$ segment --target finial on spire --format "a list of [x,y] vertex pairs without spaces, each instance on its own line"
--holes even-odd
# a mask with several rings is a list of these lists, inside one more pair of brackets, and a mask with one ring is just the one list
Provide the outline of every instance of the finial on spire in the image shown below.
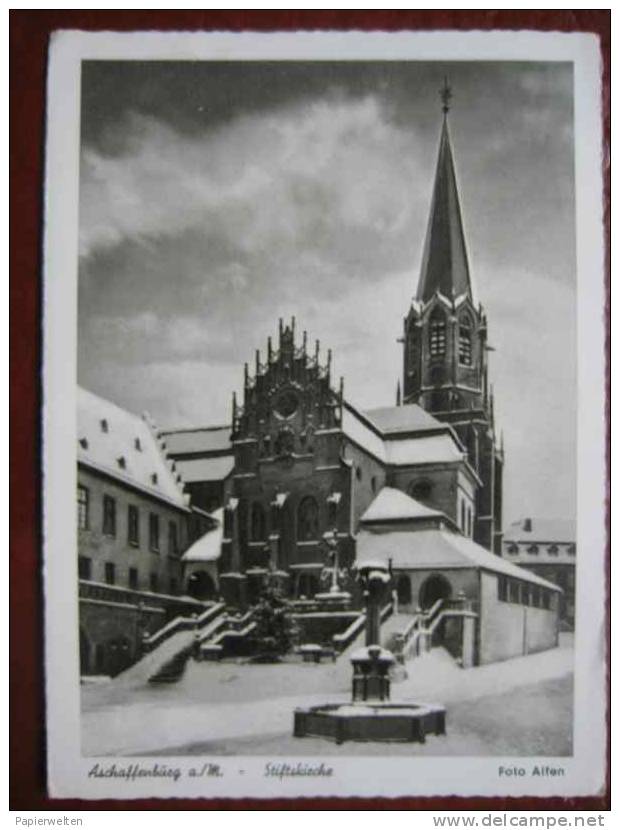
[[452,93],[450,85],[449,85],[447,76],[444,76],[444,83],[442,88],[440,91],[440,96],[442,103],[442,110],[445,116],[449,112],[450,106],[450,100],[452,97]]

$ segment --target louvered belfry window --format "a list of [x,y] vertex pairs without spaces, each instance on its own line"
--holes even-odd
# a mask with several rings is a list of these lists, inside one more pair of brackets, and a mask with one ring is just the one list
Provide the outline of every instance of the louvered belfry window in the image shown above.
[[471,327],[468,320],[463,320],[459,326],[459,364],[466,366],[472,366],[472,336]]
[[433,315],[430,322],[429,335],[429,345],[430,355],[434,357],[444,356],[446,348],[446,324],[444,316],[440,312]]

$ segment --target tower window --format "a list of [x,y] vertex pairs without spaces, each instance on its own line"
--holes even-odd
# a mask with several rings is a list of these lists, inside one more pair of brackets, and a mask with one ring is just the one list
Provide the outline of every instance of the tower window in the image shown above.
[[434,357],[445,355],[446,345],[446,324],[445,319],[441,313],[437,313],[432,316],[429,331],[429,345],[430,355]]
[[465,366],[472,366],[472,334],[471,327],[468,321],[465,320],[460,323],[459,328],[459,364]]

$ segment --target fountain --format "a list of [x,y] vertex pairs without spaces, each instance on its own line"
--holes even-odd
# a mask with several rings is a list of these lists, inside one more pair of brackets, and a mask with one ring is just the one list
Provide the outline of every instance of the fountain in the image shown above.
[[350,703],[323,704],[307,708],[297,708],[294,713],[294,737],[323,737],[341,743],[345,741],[424,742],[427,734],[445,734],[445,708],[437,704],[412,703],[407,701],[390,703],[390,668],[395,662],[394,655],[380,646],[380,611],[391,581],[390,568],[381,562],[366,562],[356,567],[358,581],[362,589],[366,609],[365,646],[353,653],[350,659],[353,666],[352,699]]

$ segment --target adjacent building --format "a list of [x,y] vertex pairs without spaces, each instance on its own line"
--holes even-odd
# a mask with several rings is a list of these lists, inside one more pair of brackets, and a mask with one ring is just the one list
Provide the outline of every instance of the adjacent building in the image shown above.
[[575,521],[567,519],[535,518],[529,517],[512,523],[507,527],[504,539],[503,554],[505,559],[561,587],[563,592],[560,603],[560,617],[563,628],[573,630],[575,623],[576,532]]

